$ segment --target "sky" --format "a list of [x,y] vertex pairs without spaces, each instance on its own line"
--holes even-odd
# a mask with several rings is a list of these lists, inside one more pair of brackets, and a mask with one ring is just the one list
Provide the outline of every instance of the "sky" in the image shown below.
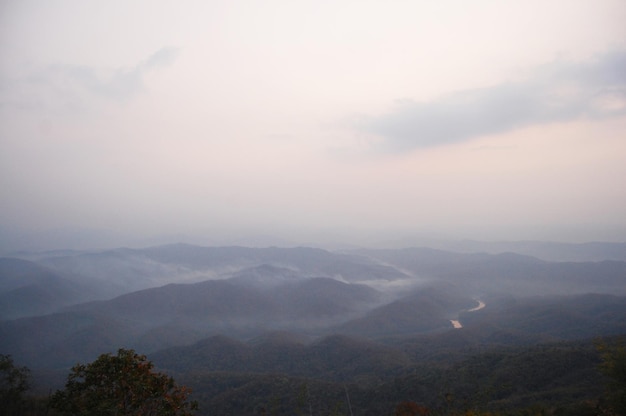
[[482,239],[614,240],[626,241],[626,5],[623,0],[431,1],[374,0],[158,1],[0,0],[0,226],[30,230],[98,229],[142,235],[207,233],[219,229],[292,236],[348,230],[388,233],[436,233],[452,237]]

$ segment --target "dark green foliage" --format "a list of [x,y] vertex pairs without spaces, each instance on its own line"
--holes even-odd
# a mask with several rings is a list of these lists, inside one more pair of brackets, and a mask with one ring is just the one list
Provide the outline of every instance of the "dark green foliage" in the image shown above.
[[607,395],[610,411],[617,415],[626,415],[626,337],[622,337],[610,343],[602,342],[598,342],[597,347],[601,354],[602,362],[600,369],[609,379],[607,387]]
[[192,372],[208,372],[273,373],[282,373],[298,377],[312,377],[335,381],[347,380],[360,375],[367,374],[378,379],[403,372],[411,363],[404,353],[394,348],[371,341],[338,335],[333,335],[308,345],[290,341],[245,343],[222,336],[211,337],[190,346],[177,347],[155,353],[151,356],[159,366],[181,373]]
[[28,368],[24,367],[19,368],[14,365],[11,356],[0,354],[0,414],[13,415],[17,415],[21,414],[24,408],[24,394],[29,388],[28,382],[29,374]]
[[[220,356],[198,355],[212,351],[211,343],[199,343],[197,351],[192,348],[176,349],[176,354],[158,355],[157,363],[178,373],[177,377],[193,388],[207,415],[218,414],[257,415],[263,408],[266,415],[309,415],[351,414],[346,394],[348,390],[353,414],[363,416],[393,415],[399,402],[414,402],[434,415],[465,414],[507,414],[592,415],[604,392],[604,379],[598,368],[602,360],[591,341],[562,342],[533,346],[507,347],[492,347],[484,352],[457,350],[459,359],[451,362],[433,355],[420,362],[417,356],[412,362],[391,346],[341,337],[333,337],[308,345],[283,343],[279,348],[286,361],[295,360],[290,366],[282,365],[282,375],[256,364],[257,374],[232,365],[235,359],[226,362],[230,369],[220,371]],[[248,364],[264,360],[269,346],[251,345],[222,338],[217,344],[234,348]],[[315,362],[300,360],[322,345],[333,346]],[[394,351],[403,359],[385,371],[382,362],[394,356]],[[307,376],[301,376],[309,365],[311,369]],[[177,369],[175,357],[179,357],[181,367]],[[371,365],[354,365],[354,360]],[[189,365],[189,359],[197,363],[195,367]]]
[[[349,408],[347,403],[346,392],[343,384],[321,380],[306,379],[277,374],[247,374],[225,373],[215,373],[195,374],[183,376],[184,381],[188,384],[194,386],[194,395],[200,403],[200,415],[225,415],[252,416],[261,414],[278,416],[311,415],[350,415]],[[347,385],[348,389],[352,400],[351,385]],[[364,415],[355,410],[354,414]]]
[[92,363],[87,365],[81,364],[74,366],[64,389],[54,394],[50,401],[51,407],[67,415],[84,415],[107,416],[111,415],[156,416],[188,416],[196,405],[187,401],[190,390],[185,387],[178,387],[172,377],[152,371],[153,365],[145,356],[136,354],[133,350],[120,349],[117,355],[104,354]]

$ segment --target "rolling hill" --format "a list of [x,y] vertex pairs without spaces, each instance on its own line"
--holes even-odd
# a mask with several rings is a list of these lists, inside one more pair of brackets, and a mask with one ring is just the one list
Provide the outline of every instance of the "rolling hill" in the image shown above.
[[[526,400],[551,397],[561,404],[579,397],[599,397],[581,393],[588,384],[572,380],[576,377],[599,377],[592,369],[598,358],[589,352],[589,338],[626,334],[626,262],[611,260],[592,262],[553,262],[513,253],[458,253],[426,248],[390,250],[355,250],[339,253],[309,248],[198,247],[180,244],[142,249],[122,249],[88,253],[60,253],[33,261],[0,258],[0,310],[7,315],[0,323],[0,351],[32,369],[40,392],[59,385],[70,366],[122,348],[133,348],[154,360],[156,365],[192,385],[203,403],[239,414],[249,414],[273,407],[272,397],[280,397],[284,414],[294,413],[305,385],[321,412],[331,413],[349,388],[360,414],[387,414],[398,400],[417,400],[434,407],[447,386],[454,386],[457,397],[474,397],[482,393],[471,388],[472,376],[486,387],[503,385],[508,371],[515,371],[527,378],[515,378],[516,389],[501,389],[487,400],[489,406],[518,406]],[[541,368],[537,373],[524,366],[525,359]],[[474,311],[478,299],[487,306]],[[563,365],[580,361],[584,368]],[[460,328],[454,329],[451,320],[458,321]],[[538,385],[524,384],[527,379]]]

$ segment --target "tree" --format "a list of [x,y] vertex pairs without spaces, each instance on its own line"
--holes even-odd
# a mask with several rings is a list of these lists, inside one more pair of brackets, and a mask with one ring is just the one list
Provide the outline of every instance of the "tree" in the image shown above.
[[610,344],[600,341],[595,344],[601,355],[602,361],[599,369],[609,378],[607,395],[613,412],[620,415],[626,414],[626,338],[622,337]]
[[28,383],[29,371],[27,367],[16,368],[10,355],[6,355],[0,354],[0,409],[8,414],[18,415],[23,407],[24,400],[23,393],[29,388]]
[[51,397],[51,407],[59,411],[63,414],[105,416],[113,415],[154,416],[187,416],[198,407],[195,402],[187,402],[191,390],[184,386],[180,387],[176,385],[173,378],[164,374],[152,372],[153,364],[143,355],[136,354],[134,350],[119,349],[116,356],[109,354],[103,354],[92,363],[87,365],[79,364],[73,367],[64,390],[58,391]]

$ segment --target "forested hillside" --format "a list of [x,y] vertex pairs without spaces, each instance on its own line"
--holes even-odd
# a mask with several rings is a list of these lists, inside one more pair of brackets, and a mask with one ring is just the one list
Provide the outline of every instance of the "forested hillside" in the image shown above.
[[306,248],[212,248],[182,245],[172,245],[138,250],[124,249],[34,257],[30,259],[0,259],[0,309],[6,315],[0,322],[0,351],[32,371],[32,394],[45,396],[51,389],[60,388],[72,365],[90,362],[102,354],[126,347],[147,355],[157,367],[193,389],[200,406],[199,415],[222,414],[252,415],[257,414],[392,415],[399,403],[440,413],[470,410],[512,412],[538,405],[548,414],[567,414],[577,407],[588,409],[604,405],[605,380],[599,370],[602,360],[593,340],[604,339],[611,343],[626,333],[626,263],[612,260],[593,262],[552,262],[514,253],[458,253],[426,248],[337,252]]
[[[478,344],[456,350],[455,359],[444,359],[433,354],[422,357],[412,357],[397,347],[374,345],[368,341],[333,337],[305,346],[300,344],[266,345],[248,345],[216,338],[185,348],[167,350],[152,356],[155,362],[192,387],[203,414],[227,414],[252,415],[261,413],[263,408],[282,415],[306,413],[310,405],[315,414],[350,414],[347,391],[353,414],[366,415],[391,415],[399,402],[414,401],[434,411],[446,412],[471,410],[510,413],[533,407],[542,409],[547,414],[573,414],[581,408],[593,409],[603,398],[606,380],[599,370],[601,359],[593,340],[563,342],[521,347],[488,347]],[[276,362],[278,355],[284,358]]]

